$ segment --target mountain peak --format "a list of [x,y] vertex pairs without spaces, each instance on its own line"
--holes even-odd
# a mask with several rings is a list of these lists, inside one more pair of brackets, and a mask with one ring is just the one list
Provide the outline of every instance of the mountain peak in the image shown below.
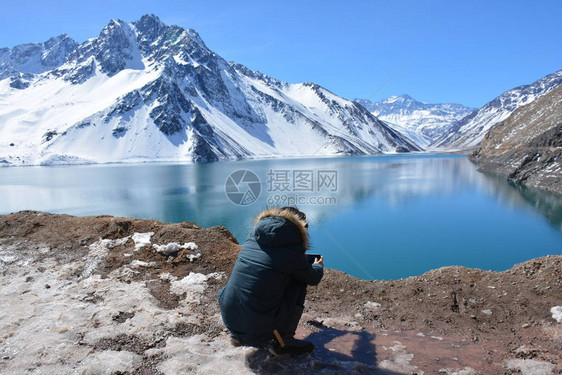
[[418,101],[407,94],[401,94],[403,95],[396,96],[392,96],[388,98],[379,101],[378,103],[401,103],[420,102]]
[[109,23],[108,25],[113,25],[113,24],[117,25],[121,26],[120,25],[124,23],[125,22],[119,19],[114,19],[112,18]]
[[167,27],[158,17],[153,14],[147,14],[142,16],[139,20],[132,23],[135,27],[139,33],[139,34],[143,36],[143,40],[149,44],[156,40]]
[[201,47],[207,48],[203,40],[197,31],[193,29],[186,29],[186,31],[192,40],[196,41]]
[[398,97],[405,99],[406,100],[414,100],[410,95],[406,94],[403,94]]
[[144,14],[138,22],[145,23],[150,22],[154,23],[163,24],[160,19],[156,15],[152,14]]
[[61,41],[67,39],[72,39],[68,34],[64,33],[57,36],[49,38],[46,43],[50,41]]
[[111,19],[104,29],[102,31],[108,28],[118,27],[122,27],[125,23],[124,21],[117,19]]
[[158,34],[160,30],[164,29],[166,26],[156,15],[152,14],[144,14],[138,21],[134,21],[133,24],[141,31],[145,33],[152,32]]
[[111,19],[107,25],[102,29],[99,35],[99,37],[104,38],[111,37],[115,35],[115,34],[119,34],[123,33],[123,28],[124,28],[126,24],[124,21],[117,19]]
[[64,33],[57,36],[49,38],[47,41],[42,44],[48,49],[61,44],[67,44],[71,50],[78,46],[78,43],[71,37],[68,34]]

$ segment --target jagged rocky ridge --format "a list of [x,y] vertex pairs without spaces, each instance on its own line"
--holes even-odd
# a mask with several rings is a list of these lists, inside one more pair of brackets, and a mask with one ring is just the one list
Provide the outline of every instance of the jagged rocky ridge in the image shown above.
[[497,125],[487,133],[482,142],[482,146],[469,157],[479,165],[479,170],[489,172],[495,172],[507,175],[509,180],[531,186],[553,191],[562,194],[562,85],[549,93],[528,104],[517,109],[505,120]]
[[12,48],[0,48],[0,81],[10,77],[9,85],[13,88],[20,89],[26,89],[34,75],[43,73],[56,68],[63,64],[73,50],[77,48],[78,43],[65,34],[54,37],[43,43],[31,43],[19,45]]
[[486,133],[497,124],[506,119],[517,109],[552,91],[562,83],[562,69],[540,79],[531,84],[517,87],[507,91],[482,107],[457,122],[443,135],[429,146],[435,148],[454,149],[458,150],[472,148],[479,146]]
[[3,136],[0,142],[0,161],[5,165],[15,165],[156,160],[212,161],[230,159],[287,156],[305,156],[416,151],[422,149],[408,138],[389,127],[358,104],[340,97],[313,83],[293,84],[279,81],[235,63],[229,63],[209,49],[195,31],[163,24],[155,15],[145,15],[139,21],[128,23],[114,19],[101,31],[100,35],[79,45],[67,36],[52,39],[43,44],[24,45],[0,51],[0,126]]
[[467,107],[461,104],[449,103],[431,104],[422,102],[415,99],[408,95],[403,95],[399,96],[394,96],[375,102],[365,99],[356,99],[355,101],[363,106],[379,119],[383,121],[396,130],[407,135],[421,145],[426,146],[433,142],[452,127],[455,122],[461,119],[475,110],[474,108]]

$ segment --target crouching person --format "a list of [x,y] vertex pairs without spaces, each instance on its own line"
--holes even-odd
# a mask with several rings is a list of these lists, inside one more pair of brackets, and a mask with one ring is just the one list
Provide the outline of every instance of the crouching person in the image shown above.
[[227,285],[219,291],[218,296],[223,322],[230,331],[233,345],[242,345],[259,346],[271,342],[270,351],[276,355],[310,353],[315,349],[312,343],[294,338],[296,329],[303,312],[307,285],[317,285],[323,277],[323,257],[315,259],[314,263],[310,264],[305,253],[309,245],[306,215],[294,207],[267,209],[257,217],[255,225],[240,252]]

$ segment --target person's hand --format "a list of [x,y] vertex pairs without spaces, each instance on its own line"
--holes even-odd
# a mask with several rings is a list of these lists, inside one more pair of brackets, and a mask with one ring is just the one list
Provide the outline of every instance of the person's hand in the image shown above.
[[315,259],[313,263],[314,264],[319,264],[323,266],[324,266],[323,257],[324,256],[322,256],[315,258]]

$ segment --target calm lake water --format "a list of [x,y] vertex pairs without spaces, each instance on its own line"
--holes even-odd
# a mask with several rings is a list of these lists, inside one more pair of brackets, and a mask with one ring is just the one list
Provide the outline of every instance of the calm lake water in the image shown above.
[[[312,251],[322,253],[327,267],[338,269],[364,279],[395,279],[419,274],[441,266],[456,265],[504,271],[519,262],[543,255],[562,253],[562,197],[510,184],[503,178],[479,173],[466,157],[421,154],[362,157],[246,161],[203,164],[126,164],[46,167],[0,168],[0,214],[28,209],[77,215],[109,214],[117,216],[149,218],[167,222],[193,221],[202,226],[224,225],[242,242],[251,229],[255,215],[272,203],[286,206],[285,196],[300,200],[299,207],[309,216]],[[231,202],[225,192],[225,183],[230,174],[241,169],[251,170],[261,181],[259,198],[252,205],[240,206]],[[249,182],[236,186],[243,191],[255,189],[256,185]]]

